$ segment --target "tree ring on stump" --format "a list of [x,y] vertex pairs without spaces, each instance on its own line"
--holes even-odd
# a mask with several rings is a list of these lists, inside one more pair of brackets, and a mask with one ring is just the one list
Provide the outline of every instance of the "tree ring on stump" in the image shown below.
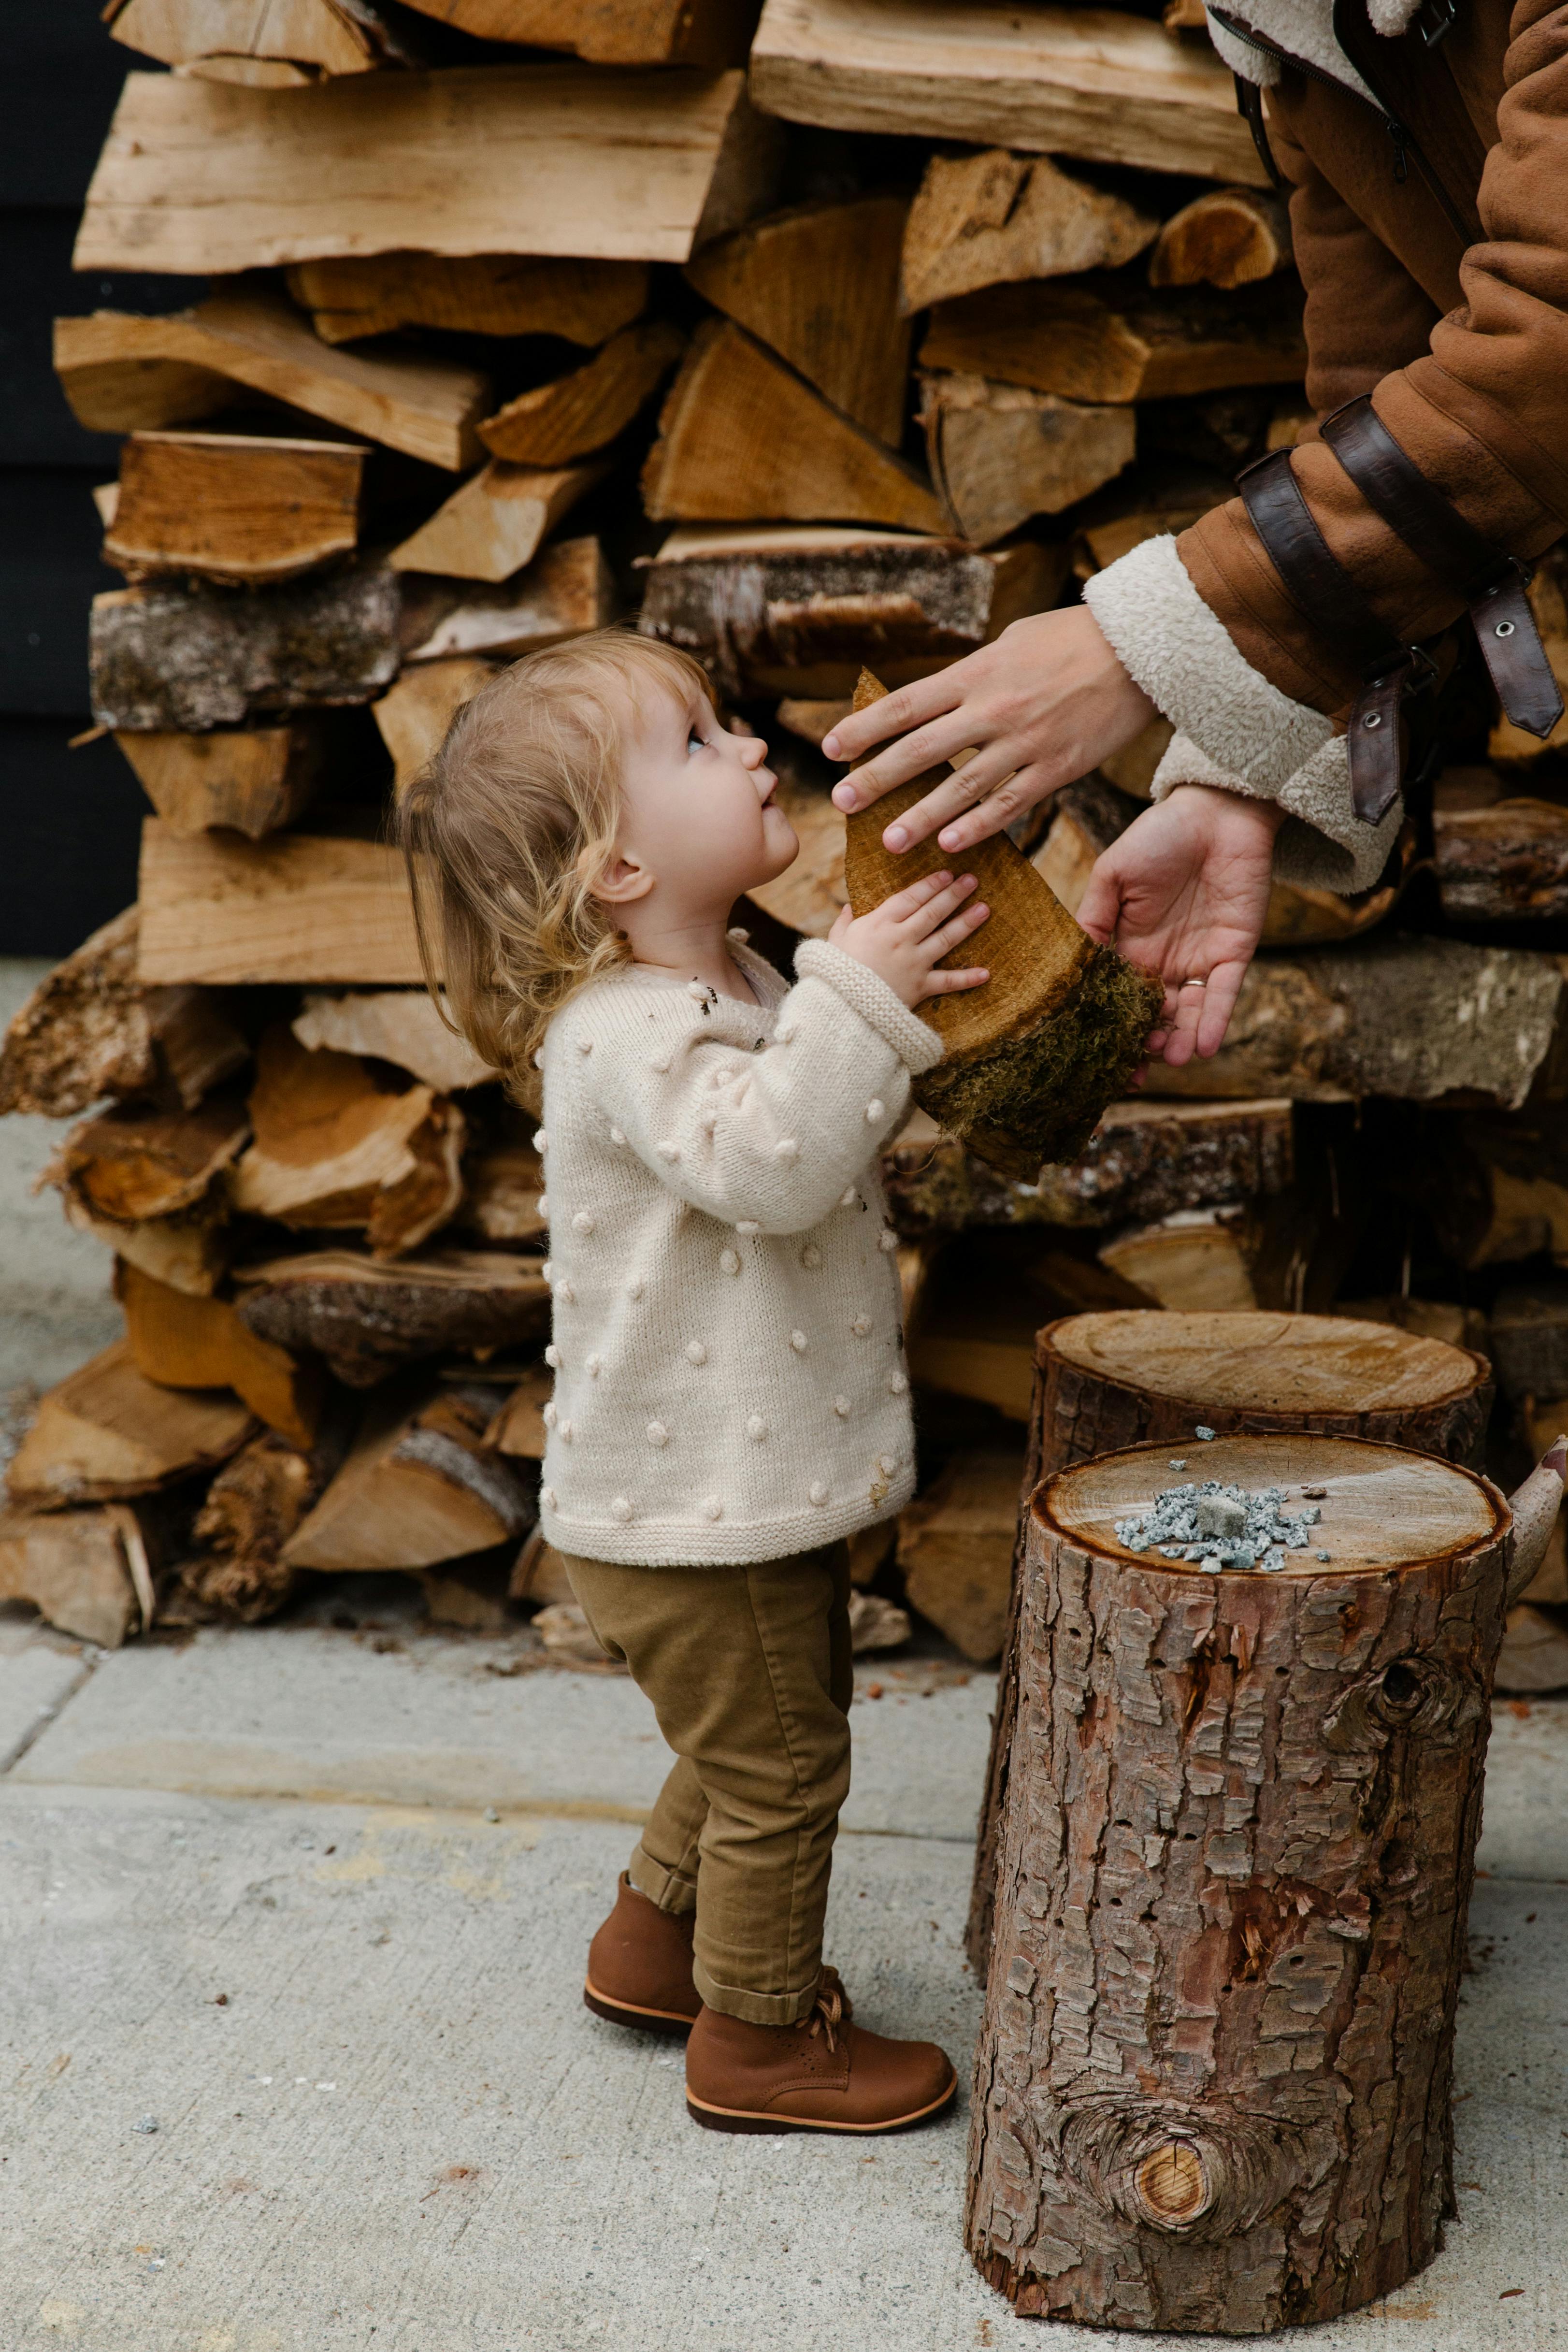
[[1246,2114],[1226,2102],[1203,2103],[1093,2095],[1068,2108],[1061,2137],[1063,2165],[1108,2211],[1166,2234],[1209,2243],[1250,2228],[1299,2185],[1303,2157],[1298,2133],[1286,2123]]
[[1137,2193],[1153,2224],[1168,2228],[1184,2227],[1197,2220],[1212,2201],[1208,2177],[1198,2151],[1187,2141],[1172,2139],[1143,2160],[1134,2174]]

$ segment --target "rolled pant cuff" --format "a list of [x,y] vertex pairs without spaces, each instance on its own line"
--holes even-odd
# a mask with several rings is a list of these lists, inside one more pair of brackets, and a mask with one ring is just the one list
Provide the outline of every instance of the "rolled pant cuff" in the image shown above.
[[656,1862],[639,1842],[628,1863],[627,1875],[631,1884],[665,1912],[676,1916],[690,1914],[696,1908],[697,1881]]
[[819,1967],[808,1985],[797,1992],[777,1994],[764,1993],[721,1984],[710,1976],[699,1960],[693,1960],[693,1981],[706,2006],[745,2021],[765,2025],[792,2025],[810,2015],[821,1974]]

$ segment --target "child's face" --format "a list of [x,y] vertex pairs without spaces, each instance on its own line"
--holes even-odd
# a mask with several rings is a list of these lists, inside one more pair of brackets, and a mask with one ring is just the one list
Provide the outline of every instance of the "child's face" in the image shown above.
[[780,875],[796,857],[800,843],[787,817],[773,803],[778,779],[765,763],[767,745],[760,738],[727,730],[698,688],[683,698],[677,690],[653,692],[640,709],[622,783],[622,818],[616,843],[620,860],[635,862],[670,910],[727,909],[737,896]]

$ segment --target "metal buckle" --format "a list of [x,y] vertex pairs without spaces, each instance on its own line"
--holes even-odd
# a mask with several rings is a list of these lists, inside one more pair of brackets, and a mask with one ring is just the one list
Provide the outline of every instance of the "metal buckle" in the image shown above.
[[1426,0],[1416,19],[1416,26],[1426,50],[1430,51],[1437,47],[1453,27],[1458,14],[1458,0]]

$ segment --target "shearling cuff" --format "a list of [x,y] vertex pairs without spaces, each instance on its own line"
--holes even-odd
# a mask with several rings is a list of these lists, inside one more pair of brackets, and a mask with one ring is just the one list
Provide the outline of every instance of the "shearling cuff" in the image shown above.
[[1086,583],[1083,599],[1130,675],[1184,736],[1245,781],[1254,794],[1271,798],[1333,734],[1332,721],[1312,707],[1292,700],[1246,662],[1226,628],[1200,597],[1177,552],[1176,538],[1167,534],[1143,542]]
[[887,1043],[914,1074],[919,1075],[941,1060],[944,1049],[940,1035],[905,1006],[887,984],[866,965],[823,940],[807,940],[796,950],[795,967],[799,979],[818,978],[834,990]]
[[1155,774],[1150,796],[1157,802],[1182,784],[1201,784],[1250,797],[1271,798],[1288,813],[1276,838],[1273,868],[1277,880],[1351,896],[1375,885],[1396,838],[1403,817],[1403,805],[1397,801],[1375,827],[1362,823],[1352,812],[1345,738],[1334,735],[1274,793],[1264,794],[1241,776],[1221,767],[1180,733],[1173,739]]

